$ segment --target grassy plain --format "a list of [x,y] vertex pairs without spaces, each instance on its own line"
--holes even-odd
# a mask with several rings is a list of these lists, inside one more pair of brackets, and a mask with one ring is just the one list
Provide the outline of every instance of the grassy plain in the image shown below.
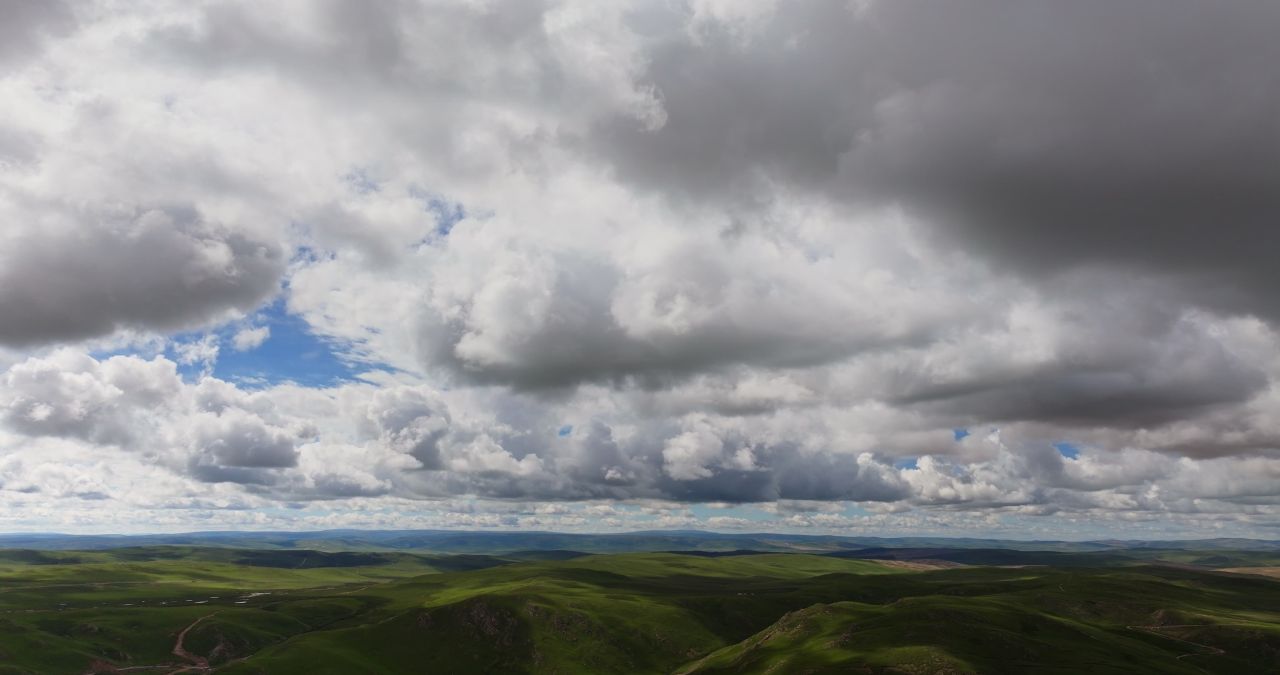
[[231,674],[396,673],[821,673],[1011,673],[1033,672],[1280,673],[1280,580],[1193,567],[1189,560],[1268,562],[1263,554],[1190,551],[1158,564],[1100,556],[1093,566],[1074,556],[1060,566],[934,565],[922,557],[946,550],[903,555],[909,562],[799,553],[633,553],[582,555],[567,551],[518,552],[495,556],[153,546],[91,551],[0,550],[0,673],[214,672]]

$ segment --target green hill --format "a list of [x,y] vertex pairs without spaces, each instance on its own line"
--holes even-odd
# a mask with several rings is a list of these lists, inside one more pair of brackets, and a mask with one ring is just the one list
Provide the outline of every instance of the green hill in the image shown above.
[[184,547],[145,547],[104,551],[0,552],[0,673],[213,672],[232,674],[491,673],[747,673],[760,672],[980,673],[1066,672],[1280,673],[1280,582],[1271,579],[1125,561],[1119,566],[969,566],[930,570],[926,564],[792,553],[642,553],[583,555],[439,556],[367,551],[355,553]]

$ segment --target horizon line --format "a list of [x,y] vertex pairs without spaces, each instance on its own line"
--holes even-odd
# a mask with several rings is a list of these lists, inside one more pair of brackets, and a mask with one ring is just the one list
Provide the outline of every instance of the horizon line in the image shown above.
[[1079,543],[1141,542],[1145,543],[1217,541],[1230,540],[1275,543],[1280,543],[1280,538],[1273,539],[1233,536],[1154,539],[1137,538],[1043,539],[1028,539],[1013,537],[928,535],[814,534],[766,531],[734,532],[693,529],[654,529],[593,532],[545,530],[493,529],[410,529],[333,528],[317,530],[202,530],[171,532],[146,532],[128,533],[114,532],[92,533],[74,533],[43,531],[0,532],[0,539],[24,537],[55,537],[78,538],[109,537],[127,538],[212,535],[293,535],[343,533],[430,533],[453,534],[598,536],[667,535],[683,534],[734,537],[772,536],[799,539],[875,539],[890,540],[923,539],[998,541],[1033,543]]

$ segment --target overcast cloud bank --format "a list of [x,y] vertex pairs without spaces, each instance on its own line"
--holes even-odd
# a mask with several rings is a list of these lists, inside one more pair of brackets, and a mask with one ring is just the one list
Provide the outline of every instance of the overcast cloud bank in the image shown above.
[[[1280,265],[1280,85],[1274,76],[1280,7],[1270,2],[879,2],[433,2],[67,2],[9,2],[0,29],[0,448],[0,529],[112,529],[103,513],[128,513],[156,528],[313,526],[531,526],[559,529],[677,526],[1071,535],[1179,532],[1273,537],[1280,522]],[[215,365],[290,339],[268,322],[278,306],[363,375],[324,387],[214,376]]]

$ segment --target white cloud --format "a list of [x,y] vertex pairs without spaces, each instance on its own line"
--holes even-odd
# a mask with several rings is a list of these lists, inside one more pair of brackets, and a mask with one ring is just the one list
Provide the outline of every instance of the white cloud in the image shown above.
[[199,339],[185,342],[175,342],[172,347],[179,364],[186,365],[201,365],[206,372],[210,371],[217,360],[220,352],[220,341],[217,335],[209,334]]
[[[1032,16],[978,2],[957,10],[904,2],[611,4],[564,2],[257,3],[24,5],[0,38],[0,222],[0,494],[38,519],[93,495],[126,509],[237,509],[225,522],[251,526],[267,516],[243,510],[284,502],[379,503],[394,511],[417,499],[488,508],[448,524],[643,523],[625,511],[509,514],[499,504],[651,500],[661,524],[696,525],[684,502],[861,504],[872,516],[792,509],[771,522],[780,527],[998,527],[1002,517],[1035,531],[1054,512],[1123,530],[1133,517],[1252,531],[1277,519],[1276,462],[1280,460],[1280,341],[1274,331],[1275,157],[1272,115],[1270,8],[1232,2],[1211,16],[1138,4],[1126,8],[1066,5]],[[267,386],[253,391],[208,377],[223,345],[245,352],[281,336],[247,318],[274,298],[350,359],[387,368],[335,387]],[[1180,29],[1203,37],[1212,73],[1183,55]],[[168,345],[175,360],[89,353],[154,352]],[[1074,460],[1052,449],[1061,440],[1085,448]],[[361,522],[418,523],[401,511]],[[306,523],[352,522],[337,511]],[[202,370],[184,382],[178,364]],[[727,514],[721,527],[751,526]]]
[[259,326],[257,327],[246,327],[241,329],[234,334],[232,338],[232,346],[235,351],[243,352],[255,349],[265,343],[270,338],[270,328],[267,326]]
[[714,474],[707,465],[720,458],[723,452],[723,441],[711,431],[705,428],[687,431],[678,436],[667,441],[662,452],[664,460],[664,471],[676,480],[691,480],[710,477]]

